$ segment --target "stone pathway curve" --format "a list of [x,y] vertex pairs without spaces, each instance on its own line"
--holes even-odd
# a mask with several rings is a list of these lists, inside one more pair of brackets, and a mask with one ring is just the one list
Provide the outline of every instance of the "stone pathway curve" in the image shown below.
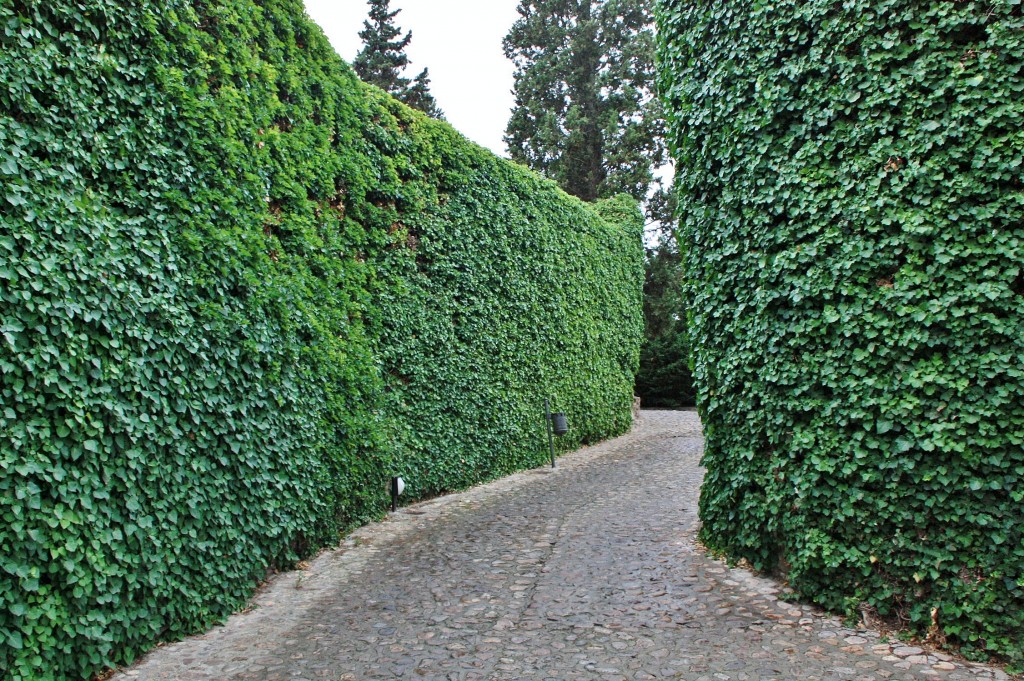
[[816,609],[780,601],[780,585],[708,557],[695,542],[703,440],[695,413],[645,410],[631,434],[561,457],[558,468],[528,471],[464,492],[408,507],[351,535],[339,550],[320,555],[307,569],[278,576],[254,598],[253,607],[207,634],[155,650],[135,666],[113,677],[119,681],[156,680],[358,681],[363,679],[512,680],[601,680],[682,679],[702,681],[945,679],[952,681],[1010,678],[1000,670],[956,661],[945,655],[883,640],[877,632],[850,629]]

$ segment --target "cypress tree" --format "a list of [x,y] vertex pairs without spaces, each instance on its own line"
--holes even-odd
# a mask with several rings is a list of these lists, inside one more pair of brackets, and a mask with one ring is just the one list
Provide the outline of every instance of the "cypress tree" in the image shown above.
[[663,164],[664,148],[660,109],[654,93],[654,37],[651,11],[646,0],[521,0],[518,9],[520,16],[502,43],[507,57],[514,62],[516,104],[504,138],[512,158],[554,179],[569,193],[588,201],[624,192],[644,201],[654,179],[653,170]]

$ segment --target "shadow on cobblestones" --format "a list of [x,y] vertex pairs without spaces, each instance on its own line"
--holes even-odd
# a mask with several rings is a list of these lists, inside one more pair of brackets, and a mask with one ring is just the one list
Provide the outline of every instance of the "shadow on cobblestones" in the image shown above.
[[784,679],[876,681],[882,679],[1007,679],[1003,672],[918,648],[883,642],[878,632],[849,629],[815,609],[779,601],[780,585],[707,557],[695,543],[703,440],[695,412],[645,411],[631,434],[563,457],[558,468],[527,471],[465,492],[409,507],[353,534],[339,550],[320,556],[308,570],[281,575],[255,598],[253,609],[205,635],[159,649],[114,679],[233,679],[297,681],[383,679],[503,680],[522,679],[686,679],[695,681]]

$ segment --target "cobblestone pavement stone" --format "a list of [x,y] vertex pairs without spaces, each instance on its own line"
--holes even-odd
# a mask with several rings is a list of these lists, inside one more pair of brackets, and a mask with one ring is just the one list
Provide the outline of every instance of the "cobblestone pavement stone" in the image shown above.
[[207,634],[155,650],[135,666],[113,677],[119,681],[225,679],[306,681],[380,679],[601,680],[682,679],[701,681],[947,679],[951,681],[1010,678],[998,669],[956,661],[946,655],[897,642],[887,644],[876,631],[849,628],[814,608],[780,601],[781,585],[708,557],[695,542],[702,441],[698,419],[693,412],[644,411],[631,434],[561,457],[558,468],[527,471],[465,492],[410,506],[352,534],[340,549],[320,555],[306,570],[279,575],[254,598],[253,607]]

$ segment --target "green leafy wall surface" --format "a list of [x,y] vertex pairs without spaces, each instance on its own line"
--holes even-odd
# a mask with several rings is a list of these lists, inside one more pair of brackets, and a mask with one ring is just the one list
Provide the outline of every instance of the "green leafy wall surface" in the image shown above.
[[1,2],[0,7],[0,618],[0,676],[6,679],[85,678],[102,667],[128,661],[154,643],[201,630],[239,607],[266,573],[336,541],[340,532],[385,511],[387,476],[404,474],[414,498],[459,488],[545,461],[543,397],[569,414],[573,429],[561,448],[621,433],[629,427],[632,386],[641,334],[642,220],[636,205],[617,198],[592,208],[358,81],[295,0]]
[[660,4],[662,76],[680,174],[681,218],[699,401],[707,432],[707,476],[700,503],[704,539],[711,547],[763,569],[783,568],[798,592],[832,608],[854,613],[861,607],[902,619],[923,635],[931,627],[933,607],[939,634],[974,657],[995,654],[1024,661],[1024,223],[1024,21],[1020,0],[981,2],[878,0],[696,3],[664,0]]

